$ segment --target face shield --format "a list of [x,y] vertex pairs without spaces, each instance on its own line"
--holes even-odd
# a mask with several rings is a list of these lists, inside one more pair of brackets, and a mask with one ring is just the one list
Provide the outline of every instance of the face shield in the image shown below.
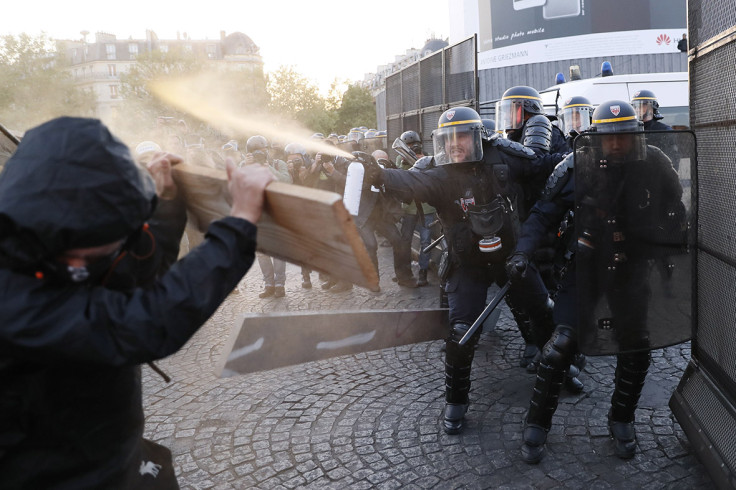
[[577,132],[578,134],[590,128],[592,108],[586,105],[572,105],[564,108],[560,116],[564,133],[569,135],[573,131]]
[[634,108],[636,112],[638,119],[643,122],[646,122],[654,118],[654,113],[653,102],[650,100],[634,100],[630,103]]
[[640,161],[646,159],[646,140],[643,132],[642,123],[636,119],[626,118],[620,118],[623,120],[612,120],[596,121],[593,126],[592,141],[599,154],[599,157],[612,163],[622,163],[628,161]]
[[450,125],[436,129],[433,133],[434,152],[436,163],[440,165],[475,162],[482,160],[483,156],[482,144],[483,138],[483,133],[482,126],[479,121],[478,124],[471,125],[467,124],[455,125]]
[[524,123],[524,102],[520,99],[505,99],[496,102],[496,131],[503,132],[521,128]]

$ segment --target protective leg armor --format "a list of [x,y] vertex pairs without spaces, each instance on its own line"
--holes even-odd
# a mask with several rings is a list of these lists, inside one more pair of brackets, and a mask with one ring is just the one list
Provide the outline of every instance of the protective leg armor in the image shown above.
[[523,460],[528,463],[538,463],[543,456],[547,430],[550,430],[552,417],[558,405],[559,394],[565,377],[565,371],[574,355],[576,348],[575,332],[572,327],[565,325],[559,325],[543,348],[542,357],[537,371],[537,375],[523,436],[524,443],[521,450]]
[[643,352],[623,354],[618,354],[615,376],[615,387],[611,401],[611,408],[608,419],[609,430],[614,440],[614,447],[616,455],[623,459],[628,459],[634,456],[636,447],[636,436],[634,426],[635,411],[642,391],[650,362],[650,352]]
[[446,388],[446,405],[444,415],[444,430],[449,434],[457,434],[462,430],[465,412],[467,411],[470,386],[470,377],[473,357],[480,335],[480,328],[463,347],[458,344],[471,325],[464,323],[456,323],[451,326],[450,336],[446,342],[445,366]]
[[526,312],[515,306],[508,296],[506,302],[517,324],[519,330],[525,343],[525,347],[520,359],[519,366],[526,369],[534,359],[539,350],[537,343],[533,334],[533,326],[531,318]]

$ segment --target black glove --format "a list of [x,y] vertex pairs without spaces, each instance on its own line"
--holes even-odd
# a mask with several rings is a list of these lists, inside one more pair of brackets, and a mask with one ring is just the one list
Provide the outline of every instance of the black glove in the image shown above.
[[364,152],[356,151],[352,153],[353,157],[358,161],[363,164],[365,172],[364,177],[364,184],[368,184],[378,186],[382,184],[383,182],[382,174],[383,170],[378,164],[376,160],[369,154]]
[[513,282],[525,277],[527,268],[529,264],[528,256],[522,252],[516,252],[507,258],[505,267],[509,280]]

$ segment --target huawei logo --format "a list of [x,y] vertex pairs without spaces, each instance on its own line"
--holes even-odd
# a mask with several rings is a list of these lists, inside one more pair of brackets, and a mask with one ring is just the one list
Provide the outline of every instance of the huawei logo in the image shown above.
[[670,37],[665,34],[661,34],[657,37],[656,41],[658,45],[670,45],[672,41]]

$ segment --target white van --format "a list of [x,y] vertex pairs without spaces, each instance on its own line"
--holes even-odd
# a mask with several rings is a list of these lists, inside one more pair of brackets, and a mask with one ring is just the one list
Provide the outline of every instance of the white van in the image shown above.
[[659,111],[664,117],[662,121],[676,129],[685,129],[689,127],[689,105],[688,72],[669,72],[663,73],[616,75],[571,81],[555,85],[540,92],[546,111],[552,115],[557,114],[557,109],[562,107],[565,101],[572,96],[583,96],[589,99],[595,107],[606,100],[618,99],[630,102],[636,92],[643,89],[650,90],[656,95],[659,103]]

